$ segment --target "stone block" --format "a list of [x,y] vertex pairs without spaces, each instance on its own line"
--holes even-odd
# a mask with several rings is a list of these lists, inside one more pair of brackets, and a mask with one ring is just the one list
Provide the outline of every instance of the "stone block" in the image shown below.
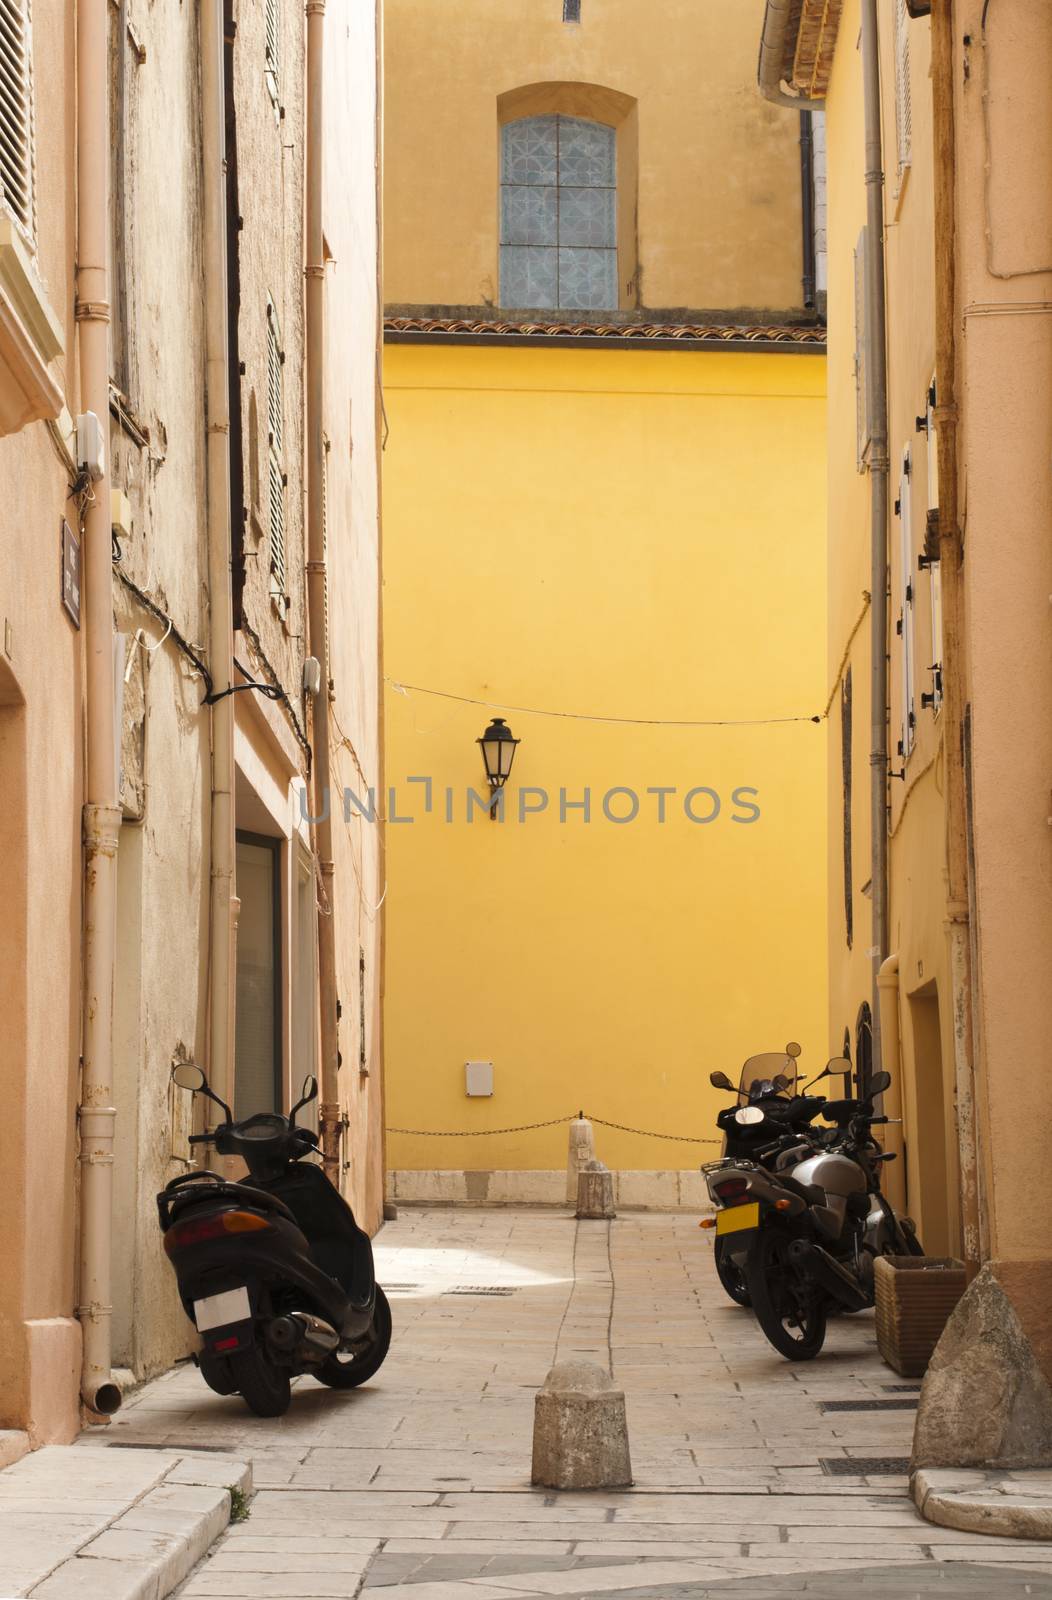
[[577,1203],[579,1179],[582,1172],[595,1157],[594,1135],[592,1123],[582,1116],[571,1121],[569,1125],[566,1204],[571,1207],[575,1207]]
[[1036,1467],[1052,1465],[1052,1292],[1052,1262],[990,1263],[982,1268],[949,1318],[930,1363],[921,1389],[911,1467]]
[[613,1197],[613,1176],[602,1163],[594,1160],[588,1163],[579,1174],[578,1182],[576,1215],[579,1219],[594,1220],[610,1219],[616,1216]]
[[609,1376],[593,1362],[563,1362],[552,1369],[535,1400],[532,1483],[554,1489],[590,1489],[627,1487],[632,1481],[624,1392],[615,1389]]

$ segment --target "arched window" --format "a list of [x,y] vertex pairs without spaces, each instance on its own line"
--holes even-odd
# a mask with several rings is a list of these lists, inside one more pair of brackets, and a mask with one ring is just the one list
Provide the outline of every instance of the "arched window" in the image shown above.
[[501,171],[500,294],[502,308],[550,308],[610,310],[618,307],[616,147],[616,129],[602,123],[560,114],[520,118],[502,127]]

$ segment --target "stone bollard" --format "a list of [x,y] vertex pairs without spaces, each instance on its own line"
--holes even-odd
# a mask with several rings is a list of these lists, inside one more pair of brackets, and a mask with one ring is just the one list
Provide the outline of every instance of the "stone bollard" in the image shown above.
[[576,1207],[578,1198],[578,1185],[580,1173],[590,1161],[595,1159],[594,1137],[592,1123],[581,1115],[569,1124],[569,1136],[567,1174],[567,1191],[566,1202],[569,1207]]
[[612,1175],[602,1162],[592,1159],[581,1171],[578,1182],[576,1215],[578,1219],[593,1220],[611,1219],[615,1217]]
[[532,1484],[555,1489],[599,1489],[631,1486],[632,1478],[624,1393],[615,1389],[609,1375],[593,1362],[573,1361],[555,1365],[535,1399]]

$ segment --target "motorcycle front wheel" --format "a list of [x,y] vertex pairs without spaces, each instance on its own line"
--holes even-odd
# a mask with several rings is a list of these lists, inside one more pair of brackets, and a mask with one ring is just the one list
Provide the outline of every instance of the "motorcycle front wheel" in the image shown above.
[[268,1418],[281,1416],[288,1410],[291,1398],[291,1382],[289,1372],[274,1365],[259,1348],[235,1353],[228,1358],[233,1386],[241,1395],[247,1406],[255,1415]]
[[826,1310],[821,1291],[802,1277],[788,1257],[789,1238],[777,1228],[761,1228],[750,1247],[745,1276],[753,1310],[764,1335],[776,1350],[787,1359],[797,1361],[813,1359],[822,1350],[826,1332]]
[[717,1236],[714,1248],[714,1263],[717,1276],[722,1287],[731,1300],[741,1307],[750,1307],[751,1302],[744,1272],[725,1252],[723,1238]]
[[372,1322],[366,1335],[347,1352],[333,1352],[317,1370],[315,1375],[322,1383],[337,1389],[352,1389],[367,1381],[379,1370],[389,1350],[392,1334],[392,1319],[389,1303],[382,1289],[377,1285],[375,1293],[375,1306]]

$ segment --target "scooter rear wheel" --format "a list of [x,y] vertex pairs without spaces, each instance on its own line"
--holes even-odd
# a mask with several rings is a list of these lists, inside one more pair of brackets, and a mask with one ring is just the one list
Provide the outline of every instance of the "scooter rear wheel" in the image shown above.
[[291,1397],[291,1382],[289,1372],[277,1367],[257,1348],[230,1355],[229,1360],[234,1386],[241,1395],[249,1409],[257,1416],[270,1418],[283,1415],[289,1408]]
[[317,1369],[315,1376],[326,1385],[338,1389],[351,1389],[365,1382],[377,1372],[387,1355],[392,1337],[392,1319],[389,1303],[382,1289],[376,1285],[374,1314],[369,1331],[355,1347],[346,1353],[334,1353]]
[[714,1263],[717,1276],[721,1285],[728,1296],[739,1306],[750,1307],[751,1302],[744,1272],[725,1252],[723,1239],[717,1236],[714,1249]]

